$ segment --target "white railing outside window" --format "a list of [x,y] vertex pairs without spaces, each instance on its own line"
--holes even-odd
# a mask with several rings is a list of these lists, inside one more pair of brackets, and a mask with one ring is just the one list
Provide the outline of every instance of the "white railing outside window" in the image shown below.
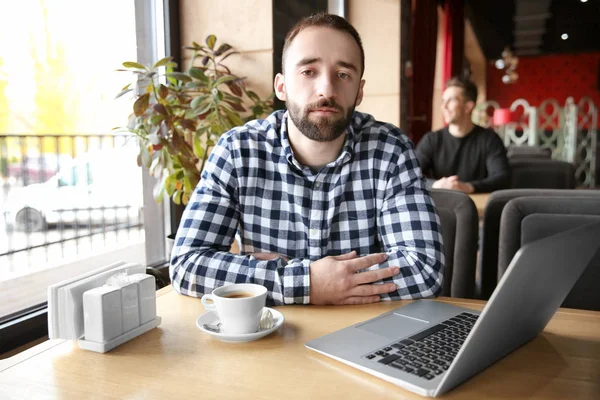
[[[152,266],[165,261],[165,204],[156,204],[152,196],[153,178],[136,165],[136,139],[115,136],[111,128],[125,125],[132,108],[131,98],[113,98],[132,77],[116,71],[124,60],[150,64],[164,56],[163,0],[108,0],[101,2],[83,2],[76,0],[40,0],[16,2],[0,14],[0,173],[0,285],[0,319],[45,302],[48,285],[119,260]],[[58,193],[65,196],[52,207],[47,206]]]

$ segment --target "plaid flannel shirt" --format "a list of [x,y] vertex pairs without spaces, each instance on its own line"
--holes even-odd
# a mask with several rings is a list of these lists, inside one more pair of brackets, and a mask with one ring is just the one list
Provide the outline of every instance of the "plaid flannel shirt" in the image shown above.
[[[300,164],[294,157],[287,133],[287,112],[277,110],[264,120],[255,120],[224,134],[213,150],[203,171],[201,179],[183,214],[172,252],[170,271],[173,287],[182,294],[199,297],[226,283],[258,283],[268,288],[268,304],[306,304],[310,302],[310,263],[327,256],[344,254],[355,249],[360,256],[385,251],[388,256],[387,261],[370,269],[397,266],[401,273],[384,281],[396,283],[397,290],[381,296],[382,300],[427,297],[435,296],[441,292],[444,269],[444,254],[439,217],[427,190],[412,144],[400,130],[392,125],[379,122],[366,113],[354,112],[340,156],[317,172]],[[277,253],[289,259],[258,260],[249,254],[257,252]],[[240,255],[228,253],[235,236],[242,250]]]

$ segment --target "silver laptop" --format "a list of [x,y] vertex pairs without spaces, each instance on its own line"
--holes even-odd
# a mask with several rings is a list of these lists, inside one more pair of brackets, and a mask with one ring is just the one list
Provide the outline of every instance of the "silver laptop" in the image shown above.
[[369,320],[343,329],[308,342],[306,347],[423,396],[435,397],[453,388],[538,335],[545,327],[590,262],[600,250],[600,223],[587,225],[527,244],[518,251],[484,309],[480,312],[431,300],[418,300]]

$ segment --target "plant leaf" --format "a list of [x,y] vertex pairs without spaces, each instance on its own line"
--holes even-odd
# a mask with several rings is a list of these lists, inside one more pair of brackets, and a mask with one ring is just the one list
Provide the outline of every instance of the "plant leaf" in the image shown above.
[[257,105],[257,106],[252,107],[252,112],[256,117],[261,116],[264,112],[264,111],[263,107]]
[[227,108],[223,108],[224,111],[227,116],[231,122],[234,126],[240,126],[244,125],[244,122],[238,114],[233,111],[232,111]]
[[163,99],[164,99],[168,96],[169,92],[169,90],[165,85],[161,83],[159,86],[159,91],[158,89],[159,97]]
[[175,78],[168,76],[168,74],[165,75],[167,79],[171,84],[172,85],[177,85],[178,82],[177,81]]
[[181,191],[177,190],[173,193],[172,198],[173,202],[178,205],[181,204]]
[[194,78],[205,82],[208,82],[208,78],[204,73],[203,69],[202,69],[195,67],[191,67],[188,71],[189,75]]
[[208,86],[208,82],[207,82],[196,80],[197,81],[187,82],[184,87],[187,88],[193,89],[198,88],[207,88]]
[[136,100],[133,106],[134,114],[139,117],[139,116],[143,115],[147,108],[148,108],[150,95],[149,93],[145,93]]
[[181,72],[174,72],[166,74],[167,77],[176,79],[177,80],[184,82],[191,82],[192,80],[192,78],[186,74]]
[[213,49],[217,39],[215,35],[214,34],[210,34],[212,35],[207,36],[206,41],[206,43],[211,50]]
[[198,135],[194,135],[193,144],[193,149],[194,153],[197,157],[201,159],[204,157],[206,149],[205,145],[202,141]]
[[159,180],[156,184],[153,189],[153,194],[155,199],[157,203],[162,203],[164,197],[165,189],[165,185],[164,180]]
[[147,168],[150,166],[151,160],[150,155],[148,149],[145,145],[141,145],[143,146],[140,146],[140,158],[141,166],[143,166]]
[[213,88],[212,91],[212,95],[214,103],[217,103],[221,101],[223,96],[223,94],[217,88]]
[[234,96],[229,93],[225,92],[223,92],[223,98],[225,101],[234,102],[232,103],[242,104],[243,102],[243,100],[241,98]]
[[132,91],[134,89],[127,88],[129,89],[125,89],[120,92],[115,98],[116,99],[117,99],[128,93]]
[[147,68],[143,65],[136,62],[132,62],[128,61],[130,62],[124,62],[122,65],[127,68],[131,68],[138,69],[147,70]]
[[195,123],[191,120],[187,119],[183,119],[179,120],[179,125],[184,128],[191,131],[195,131],[196,127]]
[[246,110],[241,104],[226,100],[226,103],[230,105],[235,111],[242,112],[242,113],[247,111]]
[[225,53],[225,52],[233,47],[226,43],[224,44],[222,44],[214,53],[215,56],[220,56],[220,55]]
[[193,99],[190,105],[191,108],[196,109],[199,107],[202,102],[208,99],[208,95],[202,95]]
[[201,61],[202,65],[206,66],[206,65],[208,62],[209,61],[209,57],[208,56],[204,56]]
[[172,174],[171,174],[166,177],[164,185],[166,192],[170,195],[175,192],[176,183],[178,179],[177,178],[177,174],[176,172]]
[[248,97],[253,101],[256,102],[260,102],[260,99],[258,95],[254,92],[250,90],[246,90],[245,92]]
[[225,83],[234,81],[238,79],[236,76],[230,75],[223,75],[214,82],[213,87],[217,87],[222,84]]
[[155,111],[159,114],[164,116],[168,115],[168,113],[164,105],[160,104],[155,104],[153,107],[154,111]]
[[190,193],[186,192],[184,192],[182,196],[182,204],[186,206],[189,201],[190,197]]
[[192,191],[193,189],[191,181],[188,175],[186,173],[183,178],[183,182],[184,194]]
[[230,56],[234,54],[238,54],[240,53],[236,51],[232,51],[234,52],[231,52],[227,54],[222,58],[221,59],[219,62],[220,66],[222,62],[222,61],[229,57]]
[[242,89],[240,87],[236,81],[227,83],[227,84],[228,87],[235,96],[242,97],[243,93]]
[[150,124],[153,125],[158,125],[161,121],[165,119],[166,118],[162,115],[154,115],[150,117]]
[[186,110],[183,116],[184,119],[194,119],[195,117],[194,109],[190,108]]
[[168,62],[172,60],[172,57],[165,57],[163,58],[154,64],[154,68],[157,68],[161,66],[165,66]]

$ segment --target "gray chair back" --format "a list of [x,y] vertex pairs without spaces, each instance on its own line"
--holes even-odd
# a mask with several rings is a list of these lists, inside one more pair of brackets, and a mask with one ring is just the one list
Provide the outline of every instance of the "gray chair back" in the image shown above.
[[446,265],[443,288],[441,295],[446,296],[465,298],[474,298],[475,276],[477,257],[478,233],[478,218],[477,209],[471,198],[462,192],[440,189],[431,189],[430,194],[435,203],[440,218],[445,251]]
[[491,194],[485,208],[483,219],[483,225],[480,240],[479,260],[477,266],[476,293],[476,297],[484,299],[489,299],[498,282],[497,278],[498,274],[498,254],[499,244],[500,222],[502,212],[506,204],[513,199],[523,197],[557,197],[600,198],[600,190],[564,190],[542,189],[511,189],[495,191]]
[[529,159],[551,159],[551,150],[548,148],[543,148],[538,146],[520,145],[512,145],[507,148],[507,157],[510,159],[522,158]]
[[576,187],[575,169],[574,165],[565,161],[537,158],[516,157],[509,159],[509,163],[511,170],[511,183],[510,187],[514,189],[523,188],[565,189],[572,189]]
[[[600,197],[594,198],[558,198],[524,197],[510,200],[502,211],[498,263],[498,280],[502,277],[519,248],[528,243],[587,224],[600,221]],[[598,288],[600,284],[600,252],[598,252],[574,286],[562,305],[564,307],[594,310],[600,310],[600,292]]]

